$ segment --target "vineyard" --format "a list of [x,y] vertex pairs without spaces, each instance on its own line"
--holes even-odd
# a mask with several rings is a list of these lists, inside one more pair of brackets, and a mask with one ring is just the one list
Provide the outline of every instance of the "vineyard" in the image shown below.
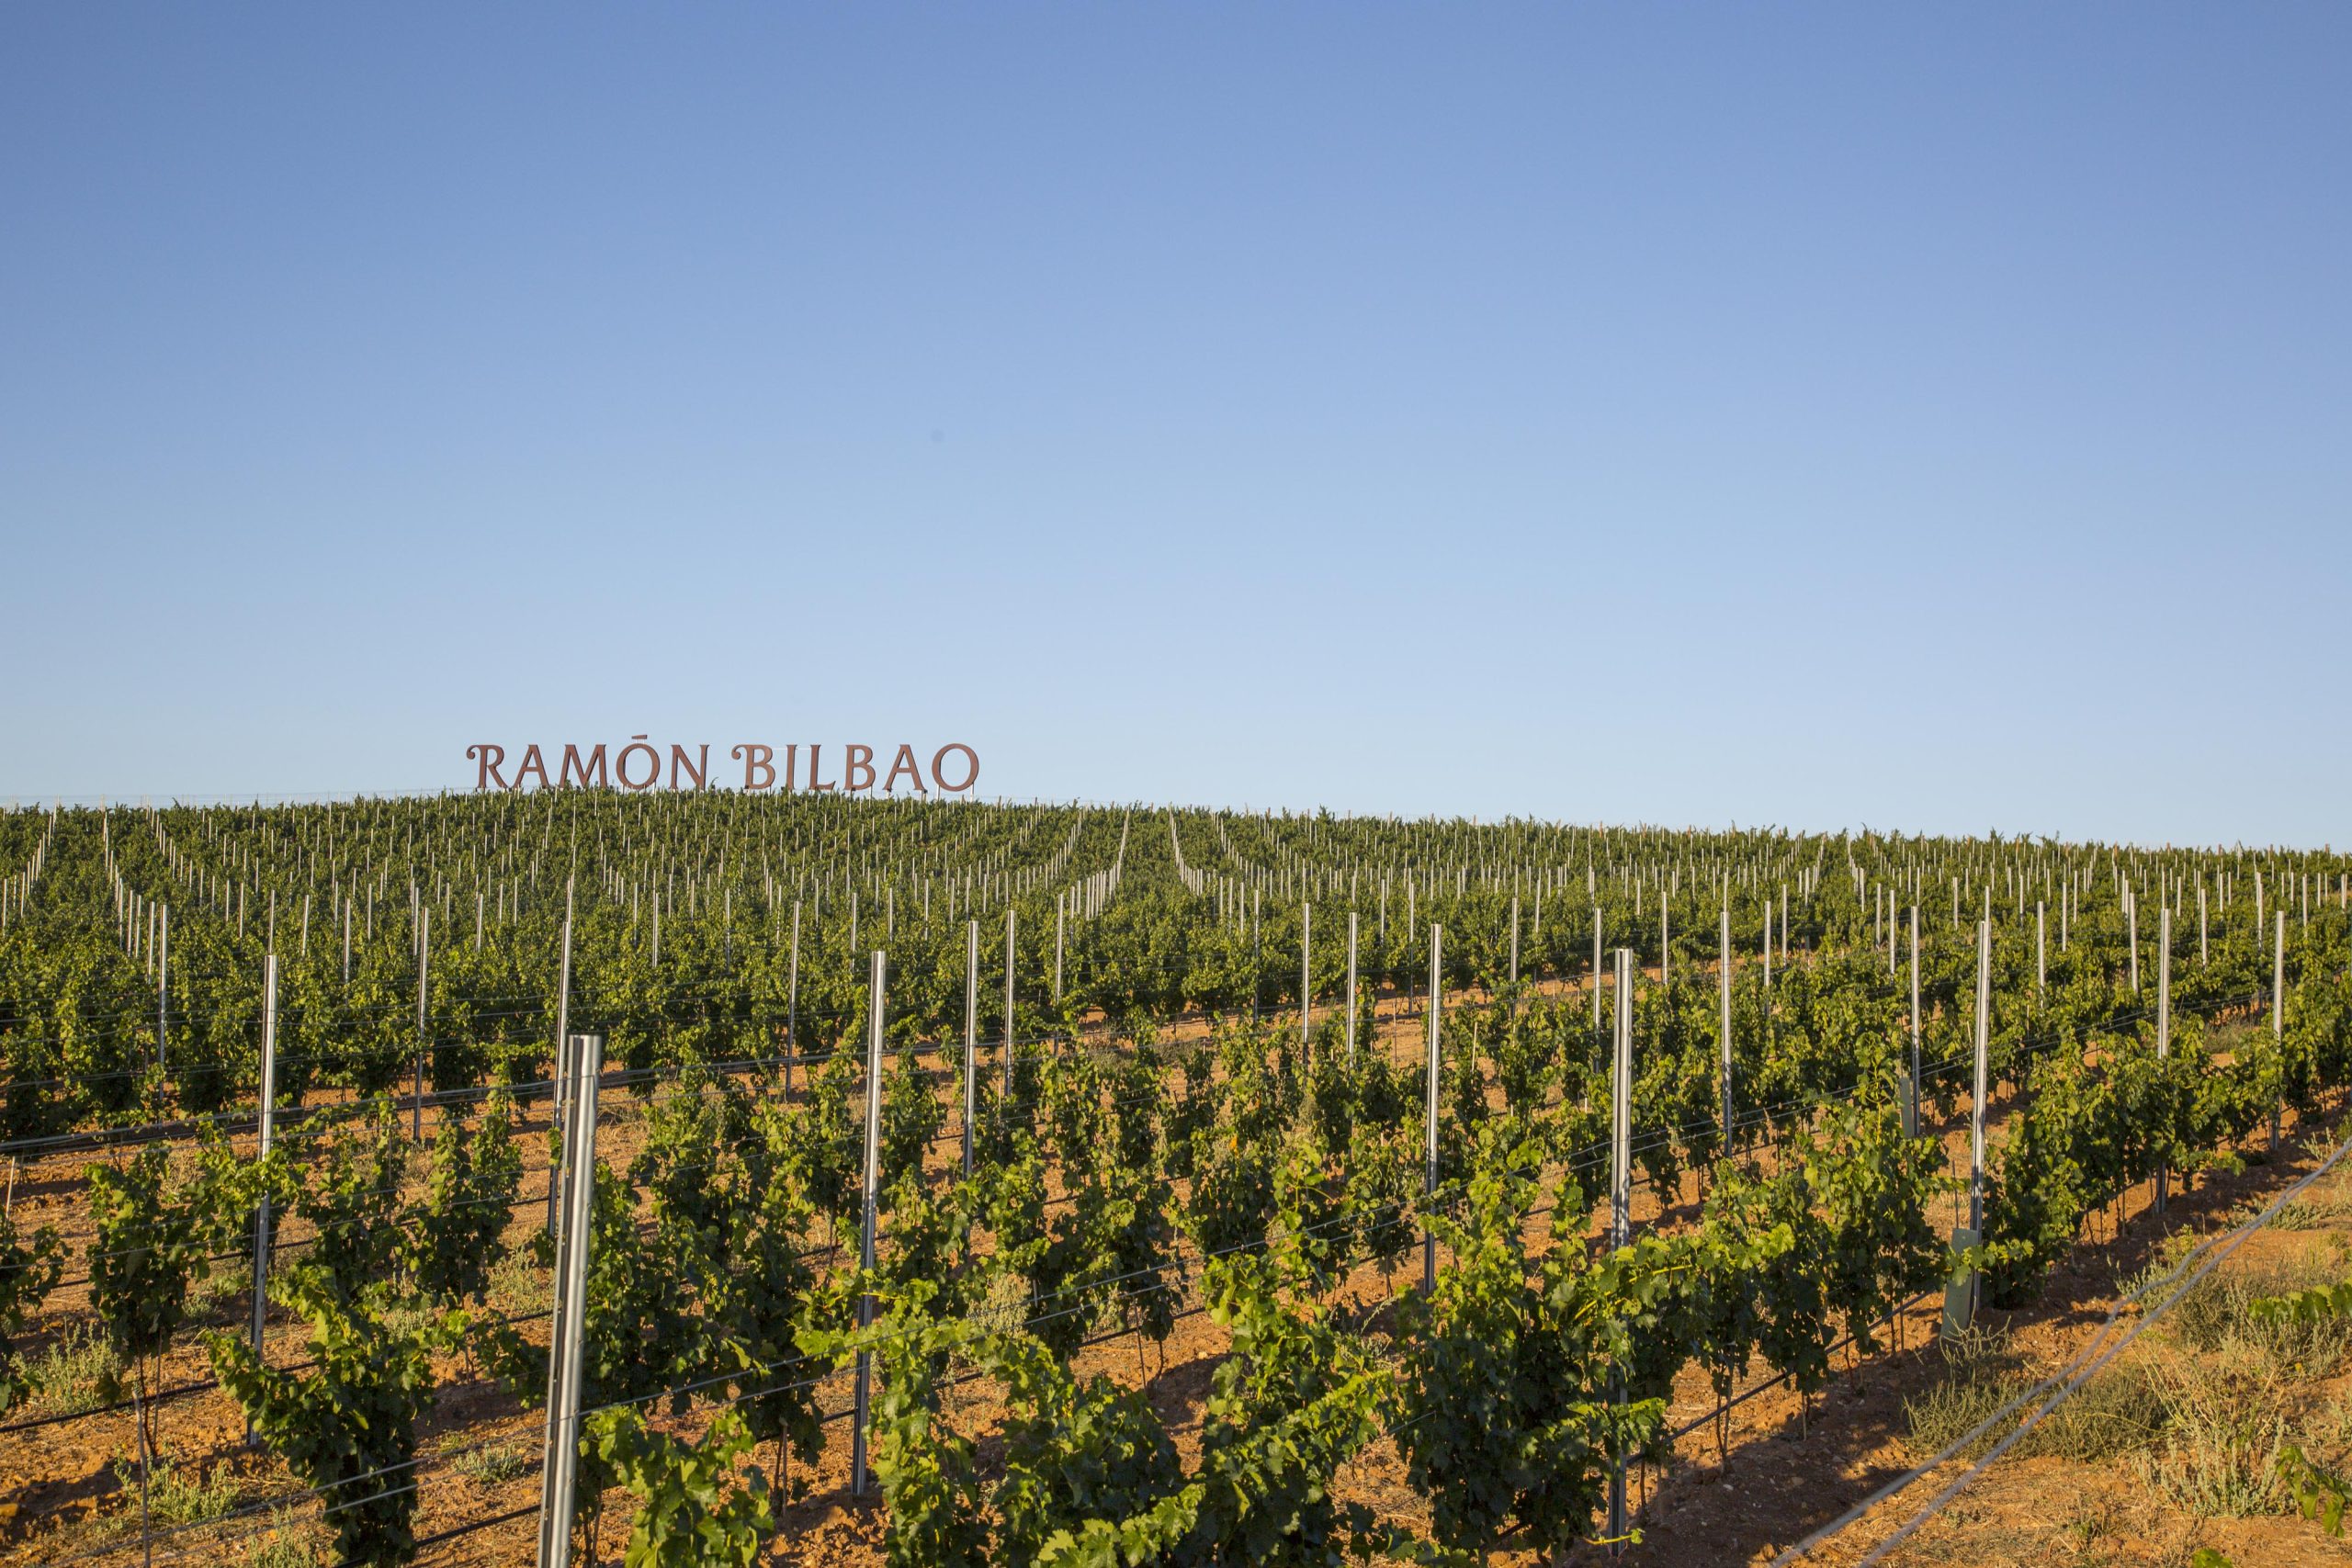
[[[36,808],[0,814],[0,1562],[1181,1564],[1785,1560],[1854,1561],[1984,1451],[1966,1430],[1899,1495],[1854,1485],[1787,1497],[1734,1549],[1693,1533],[1694,1498],[1835,1435],[1862,1390],[2024,1323],[2087,1248],[2132,1247],[2190,1277],[2169,1227],[2312,1199],[2352,1080],[2352,862],[2334,854],[1865,835],[1729,834],[1091,807],[572,790],[274,806]],[[2341,1529],[2340,1456],[2276,1442],[2263,1484],[2311,1542]],[[2324,1280],[2246,1308],[2263,1322],[2326,1323],[2352,1303]],[[2130,1309],[2152,1321],[2177,1281],[2152,1269]]]

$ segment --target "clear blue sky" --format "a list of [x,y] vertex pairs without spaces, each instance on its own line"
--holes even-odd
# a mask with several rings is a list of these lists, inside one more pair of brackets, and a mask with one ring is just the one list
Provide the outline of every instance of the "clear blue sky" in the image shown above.
[[0,33],[0,795],[330,791],[469,784],[471,740],[972,742],[989,794],[1644,820],[2346,843],[2352,778],[2352,6],[231,6],[17,4]]

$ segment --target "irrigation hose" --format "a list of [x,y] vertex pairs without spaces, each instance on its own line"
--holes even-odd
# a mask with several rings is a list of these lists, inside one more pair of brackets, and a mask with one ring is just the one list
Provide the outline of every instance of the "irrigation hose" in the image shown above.
[[[2098,1328],[2065,1368],[2010,1400],[1927,1461],[1895,1479],[1773,1559],[1772,1568],[1783,1568],[1797,1562],[1928,1474],[1942,1467],[2037,1396],[2048,1396],[2008,1434],[1858,1562],[1857,1568],[1871,1568],[1937,1514],[2030,1431],[2103,1369],[2251,1235],[2267,1225],[2278,1212],[2352,1151],[2352,1139],[2335,1147],[2317,1167],[2279,1193],[2262,1212],[2232,1231],[2207,1236],[2162,1276],[2146,1280],[2118,1300]],[[2128,1305],[2167,1285],[2170,1292],[2112,1343],[2100,1348]],[[2180,1275],[2197,1264],[2186,1280]]]

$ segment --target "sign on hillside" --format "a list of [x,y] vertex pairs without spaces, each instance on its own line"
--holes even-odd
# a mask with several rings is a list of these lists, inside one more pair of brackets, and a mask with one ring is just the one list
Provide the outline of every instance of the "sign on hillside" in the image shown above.
[[[808,743],[805,780],[800,773],[801,745],[747,742],[729,747],[727,756],[742,768],[740,784],[714,776],[710,744],[670,744],[667,763],[668,789],[739,788],[746,792],[865,792],[958,795],[971,791],[980,770],[975,749],[963,743],[949,742],[932,752],[927,773],[912,744],[899,744],[886,770],[876,763],[876,748],[854,742],[842,745],[840,777],[827,780],[824,743]],[[645,734],[638,734],[608,759],[606,744],[599,743],[584,752],[576,744],[565,743],[551,776],[548,757],[554,750],[529,743],[511,763],[506,747],[487,741],[469,746],[465,756],[477,763],[477,789],[617,788],[639,792],[663,785],[664,758]]]

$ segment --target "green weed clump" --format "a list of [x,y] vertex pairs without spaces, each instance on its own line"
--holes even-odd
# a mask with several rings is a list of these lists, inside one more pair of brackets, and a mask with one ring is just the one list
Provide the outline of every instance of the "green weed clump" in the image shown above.
[[2165,1412],[2162,1439],[2132,1457],[2142,1481],[2162,1498],[2196,1516],[2231,1517],[2283,1512],[2293,1504],[2278,1471],[2280,1456],[2295,1440],[2281,1386],[2260,1351],[2235,1346],[2229,1350],[2151,1362],[2149,1374]]
[[[1917,1397],[1905,1401],[1909,1451],[1922,1461],[1944,1450],[2030,1385],[2005,1332],[1973,1328],[1962,1337],[1939,1342],[1946,1365],[1943,1376]],[[1979,1458],[2013,1428],[2019,1412],[1988,1428],[1962,1450],[1963,1458]]]
[[74,1325],[23,1366],[29,1390],[28,1409],[37,1414],[71,1415],[92,1409],[107,1401],[104,1391],[113,1386],[124,1371],[123,1361],[110,1342],[96,1325]]
[[2100,1371],[2033,1427],[2016,1451],[2053,1456],[2077,1462],[2100,1462],[2144,1449],[2161,1435],[2168,1415],[2163,1395],[2152,1373],[2138,1362],[2120,1362]]
[[[224,1517],[236,1507],[241,1494],[237,1477],[225,1466],[218,1466],[209,1473],[190,1466],[162,1460],[150,1467],[146,1508],[154,1524],[161,1526],[184,1526],[209,1523]],[[133,1494],[140,1488],[140,1479],[136,1461],[118,1458],[113,1467],[117,1483]]]
[[[2150,1371],[2135,1361],[2109,1366],[2074,1392],[2025,1434],[2011,1451],[2019,1455],[2050,1455],[2081,1462],[2097,1462],[2143,1450],[2158,1438],[2168,1417],[2163,1393]],[[1943,1343],[1947,1373],[1918,1397],[1906,1402],[1911,1453],[1922,1460],[1938,1453],[2036,1386],[2041,1378],[2024,1366],[2004,1333],[1978,1330],[1961,1340]],[[1962,1452],[1969,1459],[1980,1458],[2049,1397],[2047,1390],[1977,1436]]]
[[472,1447],[460,1450],[450,1461],[450,1467],[457,1474],[482,1485],[494,1486],[514,1480],[530,1469],[528,1456],[522,1449],[513,1446]]
[[293,1508],[272,1510],[269,1529],[247,1547],[242,1561],[245,1568],[321,1568],[324,1532],[314,1520],[304,1520]]
[[2326,1228],[2352,1214],[2352,1194],[2347,1194],[2339,1188],[2289,1201],[2270,1221],[2272,1228],[2289,1232],[2304,1232]]
[[2167,1316],[2173,1337],[2204,1355],[2239,1348],[2262,1357],[2277,1378],[2311,1380],[2330,1376],[2352,1350],[2352,1317],[2298,1318],[2278,1315],[2256,1316],[2249,1311],[2255,1301],[2337,1282],[2341,1266],[2315,1249],[2290,1257],[2274,1258],[2209,1274],[2189,1289]]

